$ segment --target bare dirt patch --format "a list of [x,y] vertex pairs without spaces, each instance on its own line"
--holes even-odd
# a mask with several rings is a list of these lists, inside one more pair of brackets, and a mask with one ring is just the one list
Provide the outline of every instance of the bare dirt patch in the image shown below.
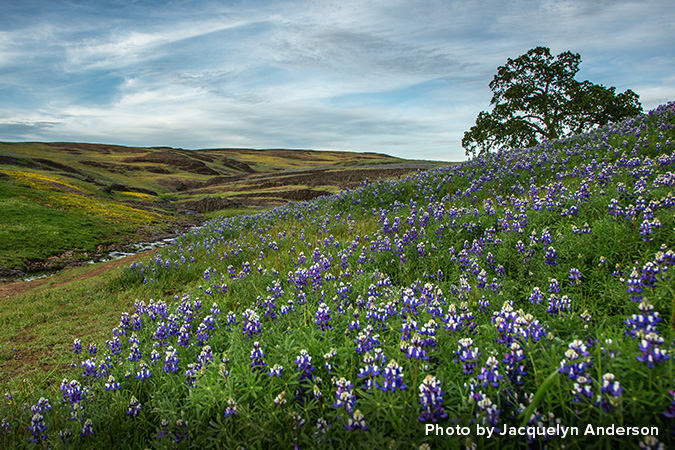
[[167,152],[149,152],[142,156],[134,157],[125,159],[124,162],[137,163],[152,163],[173,166],[188,172],[203,175],[220,175],[221,173],[213,169],[200,160],[173,152]]

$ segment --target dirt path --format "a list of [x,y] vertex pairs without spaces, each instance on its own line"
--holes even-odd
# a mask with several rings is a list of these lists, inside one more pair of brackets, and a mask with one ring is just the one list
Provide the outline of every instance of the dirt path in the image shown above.
[[56,282],[50,287],[60,287],[71,283],[100,275],[110,270],[123,265],[129,264],[133,261],[157,251],[157,249],[151,249],[137,254],[106,262],[93,264],[90,270],[73,277],[69,277],[71,269],[65,269],[57,274],[49,277],[28,281],[17,281],[4,284],[0,284],[0,300],[13,297],[36,289],[50,282]]

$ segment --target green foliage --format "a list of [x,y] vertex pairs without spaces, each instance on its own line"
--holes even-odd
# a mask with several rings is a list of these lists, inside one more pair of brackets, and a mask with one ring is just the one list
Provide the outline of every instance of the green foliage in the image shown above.
[[116,233],[129,232],[126,226],[111,224],[104,219],[82,215],[75,211],[63,211],[41,205],[39,201],[39,193],[21,188],[9,181],[0,178],[0,209],[2,213],[0,232],[0,266],[23,269],[27,261],[40,261],[52,256],[57,256],[67,251],[93,252],[97,244],[110,242]]
[[[47,425],[45,447],[64,448],[57,433],[68,430],[75,448],[335,448],[463,448],[474,445],[480,448],[640,448],[651,442],[649,436],[583,436],[585,426],[657,427],[659,443],[673,447],[672,420],[666,414],[673,406],[675,283],[673,271],[675,104],[668,109],[573,139],[487,155],[448,169],[417,174],[399,182],[375,182],[336,196],[248,215],[215,219],[181,236],[173,245],[106,278],[100,285],[74,288],[71,293],[56,287],[43,295],[1,304],[4,351],[24,328],[33,328],[38,336],[49,333],[59,361],[75,364],[58,371],[64,378],[78,380],[89,390],[80,403],[95,425],[94,436],[79,436],[83,420],[69,420],[71,411],[57,387],[42,383],[7,383],[15,399],[0,405],[0,418],[11,422],[11,434],[0,433],[0,446],[29,447],[31,410],[40,396],[50,397],[53,409],[44,413]],[[406,389],[393,392],[367,388],[368,375],[360,377],[366,359],[357,346],[369,325],[383,356],[400,364]],[[490,438],[476,434],[477,425],[487,426],[487,405],[496,408],[500,426],[578,426],[583,435],[526,441],[522,436]],[[443,392],[443,408],[449,417],[421,422],[420,386],[427,376],[434,376]],[[346,430],[347,421],[357,415],[336,406],[339,379],[351,382],[356,406],[370,430]],[[427,360],[406,357],[404,326],[422,335],[422,329],[436,328],[435,345],[427,347]],[[643,358],[646,330],[630,331],[638,316],[663,343],[658,344],[666,356],[650,366]],[[457,347],[468,337],[479,353],[473,373],[465,370]],[[75,338],[98,344],[98,356],[62,354]],[[466,425],[471,431],[469,438],[425,433],[426,424],[444,428]],[[190,346],[179,345],[176,333],[162,340],[160,329],[171,322],[191,333]],[[128,358],[135,339],[153,376],[144,380],[137,377],[141,363]],[[312,359],[312,380],[303,386],[297,361],[303,349]],[[177,350],[179,371],[168,373],[162,366],[169,344]],[[256,341],[265,354],[266,370],[252,371],[252,351]],[[481,379],[492,357],[502,378],[496,386]],[[195,337],[208,316],[215,316],[209,338],[199,344]],[[248,333],[245,311],[251,309],[260,317],[260,330]],[[94,359],[106,376],[84,376],[85,361]],[[575,357],[586,381],[560,370]],[[319,328],[320,304],[330,308],[330,327]],[[119,336],[123,352],[112,355],[104,342]],[[119,321],[100,317],[107,299],[111,316],[128,311]],[[521,346],[523,359],[510,366],[514,342]],[[121,384],[117,392],[104,389],[110,374]],[[208,349],[214,357],[186,376]],[[137,417],[127,413],[134,398],[141,404]],[[285,367],[278,378],[267,373],[275,363]],[[555,307],[555,298],[568,297],[568,308]],[[550,246],[558,250],[554,265],[547,255]],[[636,283],[658,269],[655,280]],[[512,379],[514,367],[522,367],[522,377]],[[530,299],[537,288],[544,295],[540,301]],[[645,220],[655,226],[649,233],[642,229]],[[591,396],[577,393],[585,382]],[[319,434],[322,420],[331,427]],[[92,317],[77,313],[88,307]],[[154,349],[161,358],[151,363]]]
[[609,88],[586,81],[580,82],[574,79],[581,61],[580,55],[566,51],[554,58],[548,48],[539,46],[515,59],[509,58],[505,66],[500,66],[490,85],[493,95],[491,100],[492,112],[480,112],[474,126],[464,134],[462,144],[468,157],[474,156],[500,148],[532,147],[543,139],[551,140],[577,133],[587,132],[595,127],[634,116],[642,111],[637,95],[630,89],[616,96],[614,87]]

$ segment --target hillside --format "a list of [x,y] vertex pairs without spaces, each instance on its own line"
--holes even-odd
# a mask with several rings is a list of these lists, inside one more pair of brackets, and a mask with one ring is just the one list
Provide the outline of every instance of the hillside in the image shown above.
[[253,214],[214,218],[178,236],[170,245],[96,279],[47,286],[41,291],[0,301],[0,379],[7,394],[0,408],[0,447],[101,448],[416,448],[543,449],[675,448],[675,386],[675,102],[586,134],[522,149],[510,149],[399,179],[382,180],[305,202],[295,202]]
[[436,167],[443,164],[424,161],[409,161],[380,154],[340,152],[335,151],[226,149],[188,150],[173,148],[142,148],[80,143],[0,143],[0,234],[0,276],[54,268],[87,260],[113,249],[120,249],[130,242],[155,239],[182,230],[203,220],[203,214],[236,214],[332,194],[370,179],[399,177],[418,170]]

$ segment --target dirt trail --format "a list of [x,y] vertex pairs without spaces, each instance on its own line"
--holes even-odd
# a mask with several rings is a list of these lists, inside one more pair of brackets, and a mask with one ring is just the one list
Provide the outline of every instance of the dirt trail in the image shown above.
[[15,281],[4,284],[0,284],[0,300],[13,297],[36,289],[48,283],[53,282],[52,287],[60,287],[71,283],[100,275],[110,270],[123,265],[128,264],[137,259],[157,251],[157,249],[153,249],[111,261],[93,264],[92,269],[74,277],[69,277],[71,269],[67,269],[55,275],[49,277],[28,281]]

